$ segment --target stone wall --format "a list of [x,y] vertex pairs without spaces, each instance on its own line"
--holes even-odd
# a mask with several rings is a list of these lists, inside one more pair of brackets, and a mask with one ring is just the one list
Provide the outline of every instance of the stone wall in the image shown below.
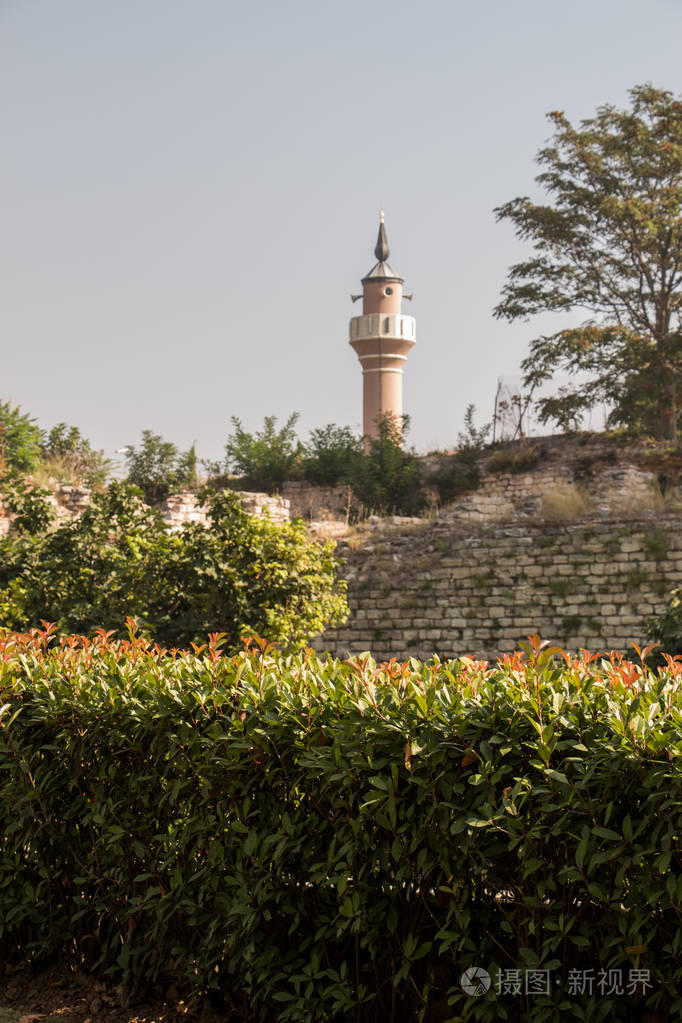
[[[197,504],[196,495],[191,492],[183,492],[169,497],[158,506],[161,516],[171,529],[178,530],[186,523],[194,522],[207,523],[207,511]],[[241,499],[245,510],[252,515],[269,518],[274,522],[279,523],[290,520],[289,500],[281,497],[272,497],[264,493],[250,492],[236,492]]]
[[349,492],[348,484],[340,484],[333,486],[317,486],[304,481],[285,481],[282,485],[282,494],[289,502],[292,517],[300,517],[307,521],[347,520],[350,509],[356,506]]
[[635,503],[639,510],[646,513],[654,513],[661,502],[655,473],[644,470],[631,463],[624,463],[603,468],[596,478],[584,482],[576,474],[574,467],[566,464],[549,465],[544,469],[515,474],[483,472],[478,489],[461,497],[441,512],[441,518],[451,521],[481,523],[551,516],[552,508],[571,502],[584,512],[589,510],[603,517],[625,512]]
[[[190,491],[172,495],[165,501],[158,505],[158,510],[170,529],[177,530],[185,523],[192,522],[206,523],[207,519],[206,511],[197,504],[196,495]],[[252,515],[270,518],[275,524],[290,520],[291,514],[288,500],[282,497],[253,492],[237,492],[247,512]],[[78,515],[89,505],[91,498],[91,491],[84,487],[57,485],[48,499],[55,509],[58,524]],[[6,536],[11,527],[12,515],[0,505],[0,537]]]
[[668,516],[658,520],[586,521],[568,524],[531,523],[491,526],[477,530],[446,520],[342,541],[337,549],[343,565],[340,574],[347,579],[351,619],[346,627],[328,631],[314,641],[315,648],[343,656],[370,649],[377,658],[429,657],[435,652],[446,657],[466,655],[490,659],[516,648],[519,640],[534,632],[569,649],[628,649],[629,642],[645,643],[645,618],[664,609],[670,588],[682,585],[682,516]]

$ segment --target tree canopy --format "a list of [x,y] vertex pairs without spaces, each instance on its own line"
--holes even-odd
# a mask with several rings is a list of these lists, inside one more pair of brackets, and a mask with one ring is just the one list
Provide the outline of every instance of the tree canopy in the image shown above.
[[186,647],[191,641],[204,642],[209,632],[223,632],[229,649],[238,649],[242,634],[255,634],[288,647],[299,646],[328,625],[341,623],[348,616],[344,583],[336,579],[332,542],[309,541],[302,521],[279,525],[247,515],[235,493],[205,491],[199,495],[208,512],[208,524],[188,523],[175,533],[168,530],[157,511],[144,505],[132,487],[113,481],[105,492],[95,494],[89,507],[80,516],[55,528],[49,528],[49,514],[40,516],[41,492],[30,492],[18,509],[20,516],[12,534],[0,540],[0,624],[18,630],[40,625],[41,620],[55,622],[60,632],[90,634],[103,627],[124,635],[126,617],[134,617],[153,639],[167,646]]
[[575,128],[561,111],[549,113],[555,135],[536,157],[543,170],[536,179],[550,198],[546,205],[521,196],[496,209],[497,219],[511,221],[519,238],[533,242],[534,256],[512,267],[494,315],[511,321],[548,311],[588,313],[582,325],[535,338],[522,365],[527,385],[541,384],[559,372],[583,372],[586,382],[570,383],[558,395],[538,400],[540,420],[568,427],[578,426],[586,410],[605,402],[611,410],[608,422],[672,439],[677,436],[682,340],[682,103],[672,93],[647,85],[630,89],[631,107],[623,111],[607,104]]
[[306,446],[303,464],[303,473],[306,480],[318,485],[331,486],[343,481],[349,481],[362,454],[362,440],[349,427],[339,427],[334,424],[329,424],[324,427],[311,430],[309,442]]
[[32,471],[39,459],[42,432],[32,417],[22,412],[19,406],[13,406],[10,401],[0,400],[0,478],[7,473],[23,473]]
[[280,429],[276,428],[277,416],[265,416],[262,430],[254,434],[245,431],[239,418],[232,416],[233,433],[228,437],[225,447],[225,467],[228,472],[235,472],[244,476],[244,486],[271,493],[278,489],[284,481],[300,475],[300,462],[304,447],[296,436],[295,427],[300,415],[294,412]]
[[197,461],[194,445],[187,452],[180,452],[175,444],[164,439],[150,430],[143,430],[141,443],[138,449],[129,444],[125,455],[128,465],[127,481],[142,490],[146,503],[153,504],[161,502],[184,487],[195,485],[197,481]]
[[64,422],[60,422],[43,434],[41,445],[41,457],[46,470],[59,476],[59,470],[72,480],[85,483],[90,486],[103,486],[111,469],[111,461],[104,456],[104,451],[94,450],[89,440],[82,435],[78,427],[68,425]]

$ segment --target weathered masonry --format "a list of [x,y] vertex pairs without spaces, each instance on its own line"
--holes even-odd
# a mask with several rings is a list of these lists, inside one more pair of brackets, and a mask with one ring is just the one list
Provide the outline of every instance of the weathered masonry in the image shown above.
[[682,584],[682,516],[669,516],[655,520],[497,525],[482,529],[475,535],[452,522],[437,522],[390,534],[386,531],[352,547],[353,539],[340,542],[341,573],[348,581],[351,617],[346,627],[326,632],[315,640],[314,647],[342,656],[368,650],[378,659],[462,655],[492,659],[517,647],[518,641],[534,632],[569,649],[628,649],[630,642],[645,643],[645,618],[664,609],[670,589]]

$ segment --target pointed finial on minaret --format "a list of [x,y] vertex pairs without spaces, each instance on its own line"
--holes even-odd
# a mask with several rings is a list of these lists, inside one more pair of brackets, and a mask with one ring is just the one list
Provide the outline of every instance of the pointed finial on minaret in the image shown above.
[[386,262],[390,254],[390,250],[388,245],[384,223],[384,211],[380,210],[380,223],[377,244],[374,251],[376,257],[379,262]]

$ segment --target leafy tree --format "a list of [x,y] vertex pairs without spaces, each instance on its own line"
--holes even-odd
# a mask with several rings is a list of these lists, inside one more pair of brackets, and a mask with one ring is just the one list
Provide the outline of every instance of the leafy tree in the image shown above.
[[0,401],[0,478],[9,473],[28,473],[35,467],[39,458],[42,432],[33,419],[27,413],[22,413],[19,406],[12,406],[9,401]]
[[341,623],[347,616],[344,586],[336,580],[333,544],[310,541],[302,523],[278,525],[247,515],[236,494],[203,492],[199,496],[208,509],[209,524],[189,523],[178,532],[169,532],[156,511],[144,505],[131,487],[114,481],[105,492],[94,495],[91,505],[77,518],[56,528],[33,535],[25,533],[0,540],[0,624],[19,630],[38,625],[42,619],[56,622],[60,632],[91,634],[99,627],[122,633],[126,616],[138,618],[142,627],[159,643],[179,647],[204,640],[210,631],[225,633],[229,648],[237,649],[242,633],[256,634],[290,647],[300,645],[329,624]]
[[2,488],[3,505],[13,516],[11,526],[13,532],[22,534],[37,535],[48,529],[56,517],[56,511],[55,504],[50,501],[50,491],[46,489],[29,484],[20,479],[10,478],[4,481]]
[[354,434],[350,428],[328,424],[327,426],[311,431],[309,443],[306,448],[303,468],[304,478],[314,484],[330,486],[350,479],[359,458],[362,454],[362,440]]
[[609,422],[675,439],[677,430],[682,342],[682,103],[670,93],[645,84],[630,90],[631,109],[621,110],[607,104],[575,128],[560,111],[548,115],[555,128],[554,138],[536,157],[543,170],[536,179],[550,197],[547,204],[535,204],[527,197],[519,197],[496,209],[498,219],[511,221],[518,237],[533,242],[534,256],[512,267],[495,315],[511,321],[546,311],[588,310],[590,317],[583,325],[534,339],[523,365],[526,385],[541,384],[559,371],[585,374],[588,382],[572,384],[560,396],[538,400],[540,420],[578,424],[585,412],[600,402],[611,406]]
[[296,436],[295,427],[300,415],[293,413],[281,429],[276,430],[277,416],[264,417],[263,429],[255,434],[248,433],[243,428],[240,420],[236,417],[231,418],[234,431],[228,438],[225,447],[226,456],[225,465],[227,470],[241,474],[247,487],[272,493],[286,480],[299,476],[303,446]]
[[128,465],[127,482],[141,489],[148,504],[154,504],[165,500],[169,494],[196,483],[196,453],[193,445],[187,452],[180,452],[175,445],[149,430],[143,430],[142,435],[142,442],[138,449],[129,445],[125,455]]
[[402,416],[402,430],[396,417],[389,412],[377,419],[378,432],[376,437],[368,437],[368,451],[355,462],[350,482],[353,492],[366,508],[375,512],[406,514],[415,514],[424,506],[426,498],[422,485],[421,465],[414,452],[403,450],[403,438],[409,427],[409,417]]
[[103,485],[111,469],[111,462],[104,456],[104,452],[94,450],[88,440],[84,438],[77,427],[60,422],[43,435],[41,446],[41,457],[47,471],[59,470],[65,473],[71,478],[91,486]]

